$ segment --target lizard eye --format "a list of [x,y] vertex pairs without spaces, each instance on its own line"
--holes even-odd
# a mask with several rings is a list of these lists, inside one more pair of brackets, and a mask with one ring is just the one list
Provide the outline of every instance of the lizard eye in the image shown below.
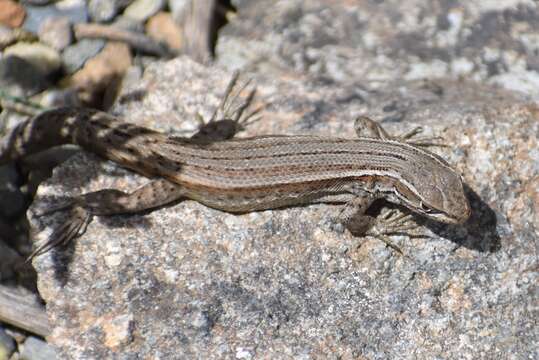
[[423,212],[428,213],[434,212],[432,211],[434,210],[430,208],[424,204],[422,203],[424,202],[420,202],[420,208],[421,208]]

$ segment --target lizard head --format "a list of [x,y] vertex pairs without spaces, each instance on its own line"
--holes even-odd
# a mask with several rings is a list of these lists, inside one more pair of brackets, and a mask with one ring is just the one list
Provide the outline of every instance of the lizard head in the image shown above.
[[434,162],[429,162],[428,166],[422,166],[418,163],[406,178],[410,181],[400,181],[395,184],[394,190],[399,202],[413,211],[432,219],[438,221],[451,224],[460,224],[465,222],[469,217],[471,213],[471,209],[467,198],[465,194],[461,176],[453,170],[450,167],[445,161],[436,157],[438,161]]

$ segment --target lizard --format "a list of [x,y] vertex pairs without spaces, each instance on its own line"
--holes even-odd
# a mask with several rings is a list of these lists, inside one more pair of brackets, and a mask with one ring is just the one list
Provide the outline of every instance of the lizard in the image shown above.
[[[47,241],[32,252],[31,258],[80,236],[94,215],[101,216],[141,212],[168,204],[180,199],[191,199],[210,207],[232,213],[241,213],[316,203],[343,204],[336,220],[357,235],[369,235],[377,220],[365,213],[373,202],[381,198],[433,220],[450,224],[462,224],[470,217],[471,209],[464,190],[462,177],[443,159],[425,148],[433,144],[411,139],[423,129],[417,128],[402,136],[392,136],[378,123],[365,116],[357,117],[354,124],[358,139],[309,135],[268,135],[245,138],[231,138],[256,113],[241,117],[254,95],[253,89],[246,100],[232,112],[229,96],[238,81],[236,73],[229,84],[219,108],[225,113],[218,121],[215,114],[193,137],[175,137],[133,124],[105,112],[86,108],[66,107],[47,110],[13,128],[0,142],[0,165],[57,145],[73,144],[154,180],[131,192],[114,189],[105,189],[80,195],[47,211],[52,212],[64,210],[68,212],[65,222],[55,229]],[[378,236],[410,228],[405,225],[412,215],[386,216],[387,230],[377,231]],[[233,98],[237,99],[245,85]]]

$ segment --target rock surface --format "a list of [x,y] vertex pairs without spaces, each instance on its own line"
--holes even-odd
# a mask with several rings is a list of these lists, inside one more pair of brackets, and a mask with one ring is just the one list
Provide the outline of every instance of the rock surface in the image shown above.
[[345,0],[328,1],[318,0],[292,0],[276,4],[271,0],[248,1],[239,0],[232,2],[240,11],[239,18],[221,32],[216,52],[219,63],[231,68],[246,67],[277,76],[281,70],[293,69],[339,82],[361,79],[369,81],[371,86],[384,86],[396,79],[466,78],[495,84],[539,98],[539,38],[539,2],[527,0],[483,1],[445,0],[434,2],[426,0],[395,0],[354,2]]
[[[88,227],[86,233],[68,248],[44,255],[33,261],[39,275],[38,285],[55,329],[48,340],[58,348],[61,357],[74,358],[273,358],[435,358],[456,359],[537,357],[537,253],[539,198],[539,106],[497,87],[443,79],[435,81],[397,80],[386,86],[360,79],[337,83],[285,72],[281,77],[254,75],[259,90],[255,105],[264,105],[263,119],[240,135],[309,133],[353,138],[353,119],[362,113],[380,121],[392,133],[404,132],[414,126],[424,126],[427,135],[441,135],[450,148],[435,149],[464,176],[473,214],[464,226],[449,226],[415,218],[420,226],[415,232],[426,237],[394,237],[407,256],[399,255],[374,238],[359,239],[332,231],[327,222],[339,211],[335,206],[317,205],[241,215],[228,214],[188,200],[144,214],[96,218]],[[207,118],[218,104],[231,74],[206,68],[183,58],[150,66],[139,83],[124,89],[113,112],[132,122],[175,134],[195,127],[197,111]],[[33,229],[44,227],[37,239],[43,239],[63,216],[59,215],[37,219],[32,213],[68,196],[109,187],[130,191],[149,180],[83,152],[55,170],[52,178],[40,187],[37,199],[30,212]]]

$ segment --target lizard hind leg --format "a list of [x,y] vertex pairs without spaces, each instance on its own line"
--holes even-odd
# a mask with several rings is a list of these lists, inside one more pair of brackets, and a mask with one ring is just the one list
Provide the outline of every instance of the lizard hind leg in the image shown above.
[[67,245],[70,241],[84,233],[88,224],[91,220],[91,213],[81,206],[73,203],[69,206],[65,206],[61,209],[56,210],[67,210],[68,212],[66,218],[62,224],[54,230],[47,240],[36,248],[28,257],[26,261],[30,261],[35,257],[43,254],[56,247]]
[[114,189],[106,189],[88,193],[81,195],[60,204],[45,212],[41,212],[38,216],[60,211],[66,211],[66,217],[63,223],[55,229],[46,241],[32,252],[28,259],[29,260],[36,256],[43,254],[56,247],[65,245],[79,236],[83,234],[93,215],[110,215],[134,213],[155,208],[167,204],[184,197],[185,193],[183,187],[164,179],[159,179],[150,182],[129,193]]

